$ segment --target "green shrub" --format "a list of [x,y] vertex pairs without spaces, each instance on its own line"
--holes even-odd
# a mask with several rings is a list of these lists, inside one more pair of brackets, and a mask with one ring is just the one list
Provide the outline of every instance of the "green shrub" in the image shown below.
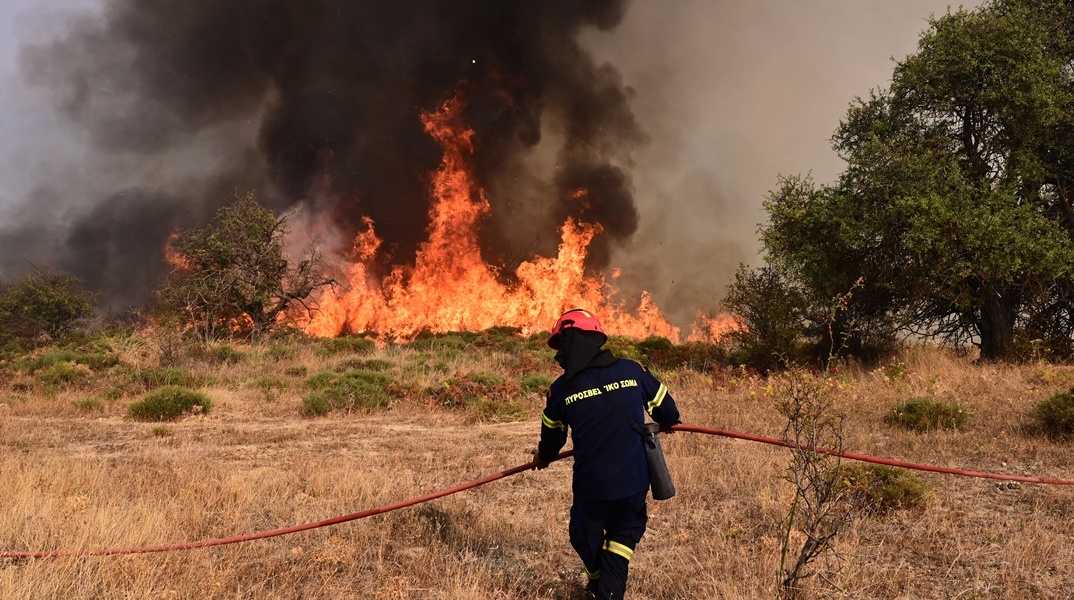
[[393,367],[393,363],[389,361],[381,359],[365,359],[355,358],[342,361],[333,370],[337,372],[344,372],[352,370],[387,371]]
[[116,355],[107,353],[89,353],[66,349],[53,349],[44,353],[28,363],[25,368],[30,371],[36,371],[50,367],[57,364],[66,363],[71,363],[84,365],[94,370],[102,370],[119,364],[119,359]]
[[324,357],[330,357],[348,353],[355,354],[366,355],[370,354],[376,350],[376,345],[373,340],[364,337],[354,336],[342,336],[344,337],[322,339],[314,352],[319,356]]
[[555,380],[553,378],[542,374],[531,373],[523,376],[520,381],[520,386],[523,392],[528,393],[537,393],[544,394]]
[[671,341],[666,338],[658,336],[650,336],[640,341],[635,344],[638,349],[644,356],[649,357],[655,352],[669,350],[675,346]]
[[237,364],[246,358],[244,353],[227,344],[223,344],[215,347],[209,353],[209,357],[211,361],[217,364]]
[[174,367],[157,367],[141,369],[134,374],[134,379],[148,390],[152,390],[165,386],[200,387],[201,383],[197,377],[182,369]]
[[697,342],[680,345],[676,345],[665,338],[653,335],[639,342],[616,336],[610,339],[606,346],[616,356],[636,361],[657,369],[672,369],[684,367],[701,372],[707,372],[723,365],[731,365],[732,361],[726,348],[712,344]]
[[302,402],[304,411],[307,415],[314,416],[322,416],[328,414],[333,408],[330,400],[324,393],[318,392],[314,392],[303,397]]
[[308,373],[308,367],[304,365],[295,365],[284,368],[284,374],[288,376],[297,377],[305,377]]
[[671,345],[664,347],[655,347],[647,352],[647,365],[657,369],[672,369],[684,367],[699,372],[710,372],[722,366],[729,366],[731,362],[726,349],[717,345],[697,342],[681,345]]
[[166,437],[172,435],[172,431],[169,427],[165,426],[155,426],[151,431],[152,434],[157,437]]
[[736,361],[762,373],[766,373],[794,362],[798,342],[807,329],[805,316],[808,311],[807,293],[790,273],[772,264],[753,269],[741,263],[723,301],[723,311],[736,316],[745,327],[728,335],[729,339],[735,347]]
[[1049,398],[1036,404],[1035,409],[1038,418],[1044,431],[1050,435],[1067,438],[1074,435],[1074,387],[1070,391],[1055,393]]
[[292,345],[277,344],[273,345],[265,351],[265,355],[276,362],[292,359],[297,355],[297,350]]
[[43,382],[49,385],[56,386],[70,384],[86,379],[91,373],[88,367],[82,365],[81,367],[73,363],[55,363],[40,372],[38,376]]
[[45,336],[52,338],[70,334],[85,325],[92,315],[97,303],[95,295],[86,289],[85,284],[76,278],[64,275],[52,269],[37,269],[9,284],[0,283],[0,338],[13,337],[31,341]]
[[305,386],[312,391],[303,397],[303,406],[306,413],[312,415],[322,415],[333,410],[353,411],[358,410],[370,410],[388,406],[392,399],[389,388],[393,383],[392,379],[384,374],[372,371],[349,371],[341,374],[328,371],[320,371],[306,379]]
[[287,380],[275,377],[262,377],[253,381],[250,385],[255,388],[263,390],[277,390],[282,392],[290,389],[291,383]]
[[517,327],[499,326],[482,331],[478,337],[471,342],[476,346],[497,349],[506,352],[513,353],[522,350],[526,345],[526,341],[521,335],[521,329]]
[[281,395],[289,390],[291,386],[291,382],[287,380],[275,377],[261,377],[251,383],[250,386],[260,390],[267,401],[273,401],[279,398]]
[[844,463],[840,466],[843,483],[851,489],[851,494],[858,504],[873,514],[885,514],[894,510],[904,510],[922,507],[930,488],[920,477],[906,470],[883,465],[852,463]]
[[128,406],[128,414],[137,420],[150,421],[164,421],[177,419],[186,414],[209,413],[213,405],[205,394],[191,389],[178,386],[167,386],[151,392],[142,399]]
[[612,336],[604,346],[618,357],[640,362],[644,362],[646,358],[642,351],[632,339],[616,336]]
[[961,430],[964,426],[967,419],[967,412],[962,406],[955,402],[946,402],[927,397],[909,399],[894,406],[885,418],[886,423],[917,431],[925,431],[941,429],[948,429]]
[[104,407],[103,401],[97,398],[87,398],[78,400],[72,402],[72,405],[77,409],[84,412],[95,412],[102,411]]
[[452,350],[461,351],[478,340],[481,334],[473,332],[432,333],[428,331],[422,331],[406,346],[415,350],[431,350],[441,352]]

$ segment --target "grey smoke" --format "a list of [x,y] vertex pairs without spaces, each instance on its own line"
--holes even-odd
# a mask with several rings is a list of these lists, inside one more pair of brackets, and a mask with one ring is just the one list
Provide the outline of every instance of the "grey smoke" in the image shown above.
[[[425,235],[427,178],[440,159],[439,147],[423,131],[418,116],[460,89],[469,100],[465,119],[475,129],[476,175],[494,207],[482,239],[488,259],[506,267],[555,249],[557,226],[567,214],[601,222],[606,231],[594,246],[590,267],[622,266],[619,284],[628,297],[646,288],[679,323],[688,323],[697,309],[715,306],[739,261],[758,262],[756,232],[762,198],[779,173],[813,172],[822,182],[833,178],[841,166],[826,142],[852,98],[888,81],[891,57],[910,52],[930,13],[946,11],[946,1],[816,0],[806,3],[765,0],[590,2],[534,0],[528,2],[404,0],[392,3],[282,0],[192,1],[108,0],[101,11],[49,26],[50,35],[28,36],[20,57],[22,76],[55,107],[54,117],[37,117],[52,128],[17,129],[28,151],[13,152],[3,169],[5,180],[27,182],[0,210],[0,277],[11,278],[31,262],[56,264],[100,288],[109,307],[143,303],[163,272],[163,242],[170,230],[200,224],[236,191],[257,190],[259,199],[280,211],[302,204],[341,227],[341,241],[359,229],[362,215],[372,216],[394,262],[406,262]],[[580,186],[592,191],[588,203],[571,203],[568,197]]]

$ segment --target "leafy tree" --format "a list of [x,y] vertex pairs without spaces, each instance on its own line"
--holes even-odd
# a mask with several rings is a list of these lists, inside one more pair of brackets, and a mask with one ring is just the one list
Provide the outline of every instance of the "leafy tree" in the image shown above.
[[4,335],[31,340],[45,337],[56,338],[81,328],[92,315],[96,307],[96,296],[86,289],[82,281],[76,278],[64,275],[52,269],[46,268],[32,271],[10,284],[0,284],[0,328]]
[[1074,24],[1074,10],[1060,0],[994,2],[973,12],[962,10],[934,19],[919,41],[918,50],[895,67],[891,87],[854,102],[834,136],[833,146],[848,163],[837,183],[819,187],[807,177],[785,177],[764,203],[771,219],[761,235],[771,260],[793,274],[817,297],[834,297],[860,277],[863,282],[842,316],[881,332],[897,330],[979,345],[983,359],[1010,357],[1017,334],[1044,339],[1057,351],[1069,354],[1074,325],[1074,216],[1069,197],[1074,174],[1074,44],[1069,43]]
[[293,266],[285,256],[286,218],[277,218],[272,212],[258,204],[251,193],[220,209],[212,223],[180,233],[174,243],[174,268],[158,293],[158,300],[165,313],[176,316],[182,323],[195,329],[206,339],[248,332],[257,335],[271,330],[286,317],[289,310],[298,307],[309,309],[304,301],[316,290],[334,282],[324,274],[321,257],[312,246],[304,258]]

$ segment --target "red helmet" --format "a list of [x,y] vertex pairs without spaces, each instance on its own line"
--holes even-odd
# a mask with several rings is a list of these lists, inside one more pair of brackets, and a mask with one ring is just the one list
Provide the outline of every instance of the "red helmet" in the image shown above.
[[597,317],[588,311],[581,309],[573,309],[563,314],[557,321],[552,329],[548,342],[549,347],[559,350],[561,334],[564,329],[571,328],[576,328],[581,330],[598,332],[607,339],[607,335],[603,331],[602,327]]

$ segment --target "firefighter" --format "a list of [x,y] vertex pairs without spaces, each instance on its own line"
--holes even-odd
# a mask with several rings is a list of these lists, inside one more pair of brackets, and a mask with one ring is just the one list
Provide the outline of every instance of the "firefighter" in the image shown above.
[[616,357],[603,346],[607,338],[597,317],[585,310],[574,309],[562,315],[551,330],[548,345],[557,351],[555,359],[565,372],[551,385],[543,414],[540,441],[534,453],[534,469],[545,469],[565,444],[570,430],[574,450],[573,501],[569,518],[569,539],[582,561],[587,580],[586,597],[600,599],[623,598],[631,558],[645,531],[647,522],[646,499],[650,484],[641,431],[647,411],[664,432],[679,421],[678,409],[666,387],[637,362]]

